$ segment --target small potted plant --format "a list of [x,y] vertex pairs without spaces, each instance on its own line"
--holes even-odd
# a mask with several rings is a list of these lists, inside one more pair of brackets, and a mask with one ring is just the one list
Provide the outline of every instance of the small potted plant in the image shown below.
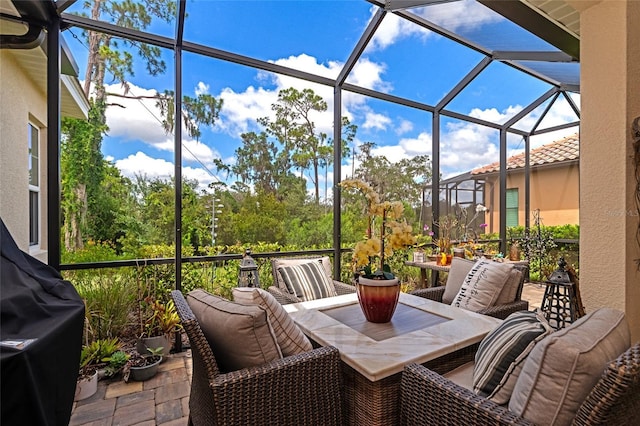
[[146,355],[149,348],[155,348],[162,347],[164,356],[168,355],[170,351],[171,345],[170,339],[173,334],[181,329],[180,319],[177,313],[174,302],[170,299],[166,303],[160,300],[147,297],[144,301],[144,307],[147,309],[141,309],[146,315],[141,314],[141,333],[136,348],[139,354]]
[[93,395],[97,390],[97,384],[99,377],[99,370],[106,365],[107,359],[120,349],[121,344],[117,338],[111,339],[99,339],[86,344],[82,347],[79,370],[74,399],[77,401],[85,399]]
[[158,370],[158,367],[162,360],[163,347],[158,347],[156,348],[147,348],[147,353],[143,355],[138,353],[131,355],[123,368],[123,380],[127,383],[130,379],[136,381],[144,381],[154,377]]

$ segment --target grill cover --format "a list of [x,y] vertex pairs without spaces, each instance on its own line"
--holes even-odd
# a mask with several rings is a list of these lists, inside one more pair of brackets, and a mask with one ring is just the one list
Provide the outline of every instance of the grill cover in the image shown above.
[[70,418],[79,366],[84,318],[84,303],[70,282],[62,279],[58,271],[21,251],[9,233],[1,219],[0,307],[0,343],[30,339],[35,339],[21,349],[0,344],[1,425],[68,425]]

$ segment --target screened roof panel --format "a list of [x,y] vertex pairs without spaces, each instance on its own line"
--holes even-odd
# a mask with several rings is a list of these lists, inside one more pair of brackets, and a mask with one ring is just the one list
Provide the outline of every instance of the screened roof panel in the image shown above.
[[[153,34],[169,38],[174,38],[176,34],[176,16],[177,0],[168,0],[161,2],[156,2],[162,6],[154,10],[150,9],[145,9],[144,5],[137,2],[129,2],[117,1],[101,2],[102,8],[95,8],[96,2],[74,1],[64,12],[89,18],[94,19],[100,22],[114,24],[121,26],[126,22],[128,28],[133,28]],[[131,18],[132,15],[140,17],[144,11],[149,17],[150,24],[145,23],[146,19],[137,20],[134,22]],[[90,8],[85,7],[85,3],[90,4]],[[137,9],[130,9],[135,6]]]
[[[304,2],[304,8],[298,7],[295,2],[284,1],[187,1],[184,36],[185,41],[192,42],[265,61],[275,62],[288,67],[335,78],[356,45],[368,23],[372,14],[373,6],[363,1],[328,1]],[[306,34],[314,34],[313,40],[304,36]]]
[[519,61],[523,66],[528,68],[539,74],[547,76],[567,86],[574,86],[578,91],[580,84],[580,64],[576,62],[567,63],[555,62],[531,61]]
[[[495,123],[502,124],[506,122],[522,109],[534,101],[551,88],[549,84],[521,72],[500,62],[493,62],[466,87],[447,105],[446,109],[464,114],[471,115]],[[504,96],[506,92],[510,96]]]
[[[379,27],[377,35],[373,38],[347,79],[348,83],[373,89],[429,105],[436,105],[484,56],[477,52],[431,31],[425,30],[401,18],[388,14]],[[392,44],[384,44],[389,39],[385,35],[390,33],[401,34],[403,36],[396,36]],[[374,73],[379,73],[378,78],[372,78]]]
[[[502,53],[507,52],[541,52],[553,54],[553,61],[558,60],[558,55],[562,54],[564,60],[572,60],[569,56],[564,54],[556,47],[475,0],[454,0],[446,2],[438,2],[422,7],[417,7],[404,10],[400,9],[398,13],[404,13],[417,16],[426,21],[426,25],[434,25],[446,32],[491,56],[496,52]],[[566,67],[556,66],[555,62],[545,62],[544,66],[537,65],[536,63],[520,59],[513,61],[514,64],[539,73],[541,77],[547,78],[553,83],[568,85],[579,85],[579,63],[574,63]],[[403,0],[396,0],[399,6],[403,5]],[[547,68],[549,63],[555,65]]]

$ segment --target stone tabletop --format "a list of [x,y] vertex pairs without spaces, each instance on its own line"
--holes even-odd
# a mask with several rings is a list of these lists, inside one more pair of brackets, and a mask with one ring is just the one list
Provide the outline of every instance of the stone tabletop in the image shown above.
[[[499,324],[501,320],[401,292],[398,308],[391,322],[384,324],[364,324],[355,317],[363,314],[357,309],[348,309],[353,305],[359,308],[356,293],[286,305],[284,307],[305,334],[318,343],[325,346],[331,345],[337,347],[343,361],[371,381],[376,381],[400,372],[409,362],[424,363],[478,342],[490,331]],[[336,308],[346,308],[337,314]],[[424,324],[423,328],[415,324]]]

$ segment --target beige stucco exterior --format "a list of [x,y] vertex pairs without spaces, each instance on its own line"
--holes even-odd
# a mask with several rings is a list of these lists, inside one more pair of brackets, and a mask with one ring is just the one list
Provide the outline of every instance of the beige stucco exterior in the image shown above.
[[[531,212],[539,209],[541,221],[545,225],[579,224],[579,166],[577,162],[573,161],[569,163],[556,164],[533,168],[530,172],[530,206]],[[485,215],[488,224],[486,232],[499,232],[499,174],[492,174],[486,177],[484,205],[489,208],[489,212]],[[518,225],[523,226],[526,222],[525,197],[525,178],[524,169],[517,169],[508,171],[507,178],[507,189],[518,188]],[[533,217],[529,218],[533,225]]]
[[639,218],[634,199],[635,191],[635,171],[632,159],[632,137],[631,128],[633,120],[640,115],[640,4],[637,0],[591,2],[587,5],[580,1],[570,1],[581,13],[581,118],[580,223],[581,227],[580,248],[580,282],[583,302],[587,311],[606,306],[624,310],[632,331],[632,341],[640,341],[640,274],[636,262],[640,257],[640,250],[636,236]]
[[[46,138],[47,108],[46,93],[40,91],[21,66],[18,60],[11,50],[2,49],[0,53],[0,101],[3,106],[0,110],[0,195],[0,215],[21,250],[28,252],[42,261],[46,261],[47,222],[46,197]],[[40,246],[29,248],[29,203],[28,144],[28,122],[40,128]]]

